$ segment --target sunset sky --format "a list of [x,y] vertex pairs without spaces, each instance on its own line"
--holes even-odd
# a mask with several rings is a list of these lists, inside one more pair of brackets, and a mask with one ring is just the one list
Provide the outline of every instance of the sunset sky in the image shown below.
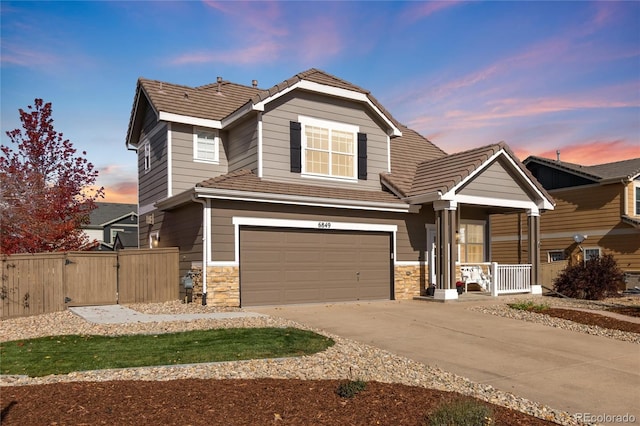
[[135,153],[126,150],[125,139],[138,76],[192,86],[215,82],[217,76],[247,86],[256,78],[261,88],[268,88],[308,68],[318,68],[371,91],[396,119],[421,133],[449,153],[505,140],[522,161],[530,154],[553,158],[560,149],[562,160],[588,165],[640,157],[640,1],[508,2],[215,2],[211,1],[27,2],[1,1],[1,144],[10,144],[5,132],[20,127],[18,112],[39,97],[53,104],[54,126],[100,170],[99,185],[106,186],[106,201],[137,203]]

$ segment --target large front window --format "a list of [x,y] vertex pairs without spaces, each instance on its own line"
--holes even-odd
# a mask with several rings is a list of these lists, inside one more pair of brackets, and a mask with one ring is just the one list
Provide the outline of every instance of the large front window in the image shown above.
[[459,231],[459,261],[465,263],[481,263],[485,261],[485,239],[484,224],[466,223],[461,223]]
[[303,173],[307,174],[340,178],[356,179],[357,137],[358,127],[315,119],[301,117],[300,121],[303,127],[302,137],[303,159]]
[[640,216],[640,183],[636,183],[635,190],[635,214],[636,216]]

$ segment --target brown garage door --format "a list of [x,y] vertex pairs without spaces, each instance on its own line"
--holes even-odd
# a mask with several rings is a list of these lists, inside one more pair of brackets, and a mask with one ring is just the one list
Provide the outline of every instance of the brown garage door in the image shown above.
[[270,305],[304,303],[389,299],[391,294],[391,265],[390,234],[378,232],[325,231],[279,228],[242,227],[240,231],[240,286],[242,306]]

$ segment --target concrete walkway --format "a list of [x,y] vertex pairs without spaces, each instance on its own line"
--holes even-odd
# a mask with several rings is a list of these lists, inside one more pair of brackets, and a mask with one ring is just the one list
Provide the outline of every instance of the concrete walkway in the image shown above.
[[505,318],[470,310],[471,305],[497,303],[493,300],[485,302],[451,303],[444,304],[419,301],[396,301],[252,308],[253,311],[289,319],[351,339],[375,346],[420,362],[467,377],[476,382],[489,384],[499,389],[572,413],[590,413],[594,415],[633,415],[640,423],[640,345],[546,326],[540,324]]
[[184,321],[200,319],[224,319],[248,317],[258,317],[264,315],[251,312],[225,312],[205,314],[177,314],[173,315],[163,314],[147,314],[141,313],[121,305],[107,305],[103,306],[71,307],[67,309],[73,313],[92,323],[99,324],[117,324],[128,323],[151,322],[178,321]]

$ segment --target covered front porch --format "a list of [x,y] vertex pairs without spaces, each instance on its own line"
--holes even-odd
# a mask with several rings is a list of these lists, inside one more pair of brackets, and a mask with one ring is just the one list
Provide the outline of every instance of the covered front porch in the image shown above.
[[[460,292],[468,291],[470,284],[478,285],[482,292],[494,296],[504,294],[527,293],[541,294],[540,275],[540,213],[555,208],[552,199],[506,146],[502,143],[421,163],[417,166],[413,184],[404,200],[434,214],[435,223],[426,225],[428,278],[424,296],[444,301],[457,299]],[[490,215],[514,212],[527,215],[527,227],[521,231],[527,234],[527,257],[522,264],[498,264],[491,259],[491,240]]]

